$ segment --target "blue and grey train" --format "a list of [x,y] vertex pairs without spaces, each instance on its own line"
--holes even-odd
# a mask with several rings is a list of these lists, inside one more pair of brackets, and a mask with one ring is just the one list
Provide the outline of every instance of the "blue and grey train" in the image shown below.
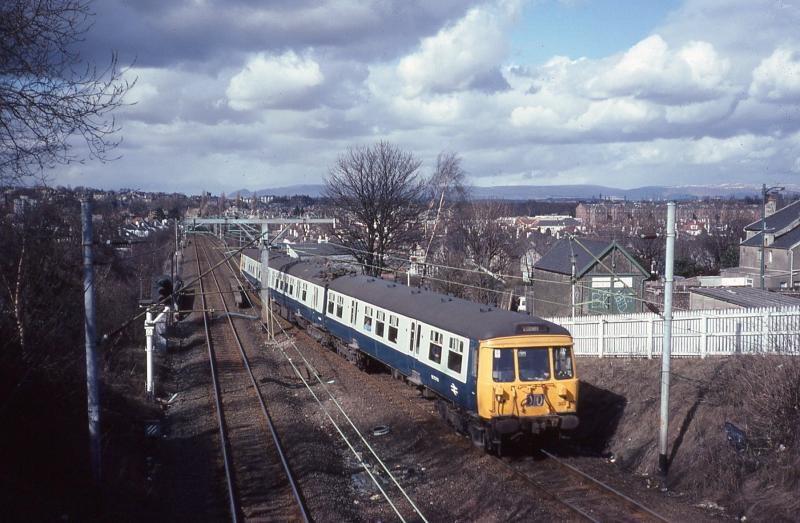
[[[548,321],[373,277],[332,272],[326,264],[317,260],[303,261],[285,256],[270,256],[268,280],[273,304],[282,316],[315,330],[340,353],[356,364],[373,360],[381,363],[427,393],[438,397],[440,414],[458,429],[470,435],[475,444],[497,452],[505,438],[528,434],[557,434],[577,427],[578,382],[572,339],[567,329]],[[261,279],[261,267],[257,249],[243,251],[240,262],[240,271],[257,288]]]

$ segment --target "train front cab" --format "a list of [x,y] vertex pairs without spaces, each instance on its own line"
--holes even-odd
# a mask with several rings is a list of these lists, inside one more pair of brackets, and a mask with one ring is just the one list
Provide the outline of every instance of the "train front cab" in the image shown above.
[[536,335],[532,336],[512,336],[482,341],[479,347],[477,385],[477,399],[478,417],[484,422],[483,443],[487,450],[497,449],[504,437],[515,437],[519,435],[556,435],[561,430],[569,430],[578,427],[577,407],[579,383],[577,377],[571,337],[564,335]]

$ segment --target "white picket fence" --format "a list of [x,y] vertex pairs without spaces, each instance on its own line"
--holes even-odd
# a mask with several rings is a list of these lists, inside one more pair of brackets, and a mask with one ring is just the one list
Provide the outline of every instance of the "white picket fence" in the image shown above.
[[[773,353],[800,355],[800,307],[776,307],[772,308],[730,309],[674,312],[672,324],[672,355],[682,357],[701,357],[744,353],[755,354]],[[663,318],[650,312],[640,314],[579,316],[574,319],[567,317],[546,318],[568,329],[573,336],[576,355],[600,357],[652,357],[661,355],[663,339]]]

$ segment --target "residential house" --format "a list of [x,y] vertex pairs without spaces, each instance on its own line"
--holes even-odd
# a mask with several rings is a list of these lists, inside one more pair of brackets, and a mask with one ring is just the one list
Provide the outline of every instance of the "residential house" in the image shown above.
[[769,212],[774,208],[771,204],[767,208],[764,233],[762,235],[762,223],[760,219],[751,223],[745,227],[746,237],[740,244],[739,250],[740,258],[738,267],[723,270],[724,275],[742,275],[752,277],[756,286],[760,286],[760,274],[762,241],[764,245],[765,271],[765,289],[783,289],[800,288],[800,282],[798,276],[800,272],[800,199],[774,212]]

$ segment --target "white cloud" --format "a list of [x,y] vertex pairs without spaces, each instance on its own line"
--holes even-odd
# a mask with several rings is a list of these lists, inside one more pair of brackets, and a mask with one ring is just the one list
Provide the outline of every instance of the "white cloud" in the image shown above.
[[763,101],[774,102],[786,102],[791,101],[800,102],[800,51],[786,47],[778,47],[769,57],[762,60],[753,72],[753,79],[749,89],[749,94]]
[[418,51],[403,58],[397,66],[397,74],[405,85],[405,95],[412,97],[427,91],[439,92],[465,89],[478,80],[499,67],[507,52],[508,44],[503,28],[504,22],[502,13],[490,8],[482,7],[472,9],[454,25],[442,29],[435,36],[423,38]]
[[559,116],[552,108],[536,105],[534,106],[522,106],[514,108],[511,113],[510,120],[515,127],[542,126],[547,127],[555,125],[561,120]]
[[587,81],[587,89],[596,96],[634,96],[644,99],[653,99],[668,103],[681,103],[687,100],[700,100],[716,96],[725,86],[726,75],[730,68],[730,60],[720,57],[710,43],[702,41],[691,41],[676,50],[671,50],[666,41],[658,34],[647,37],[639,42],[626,52],[614,65],[597,77]]
[[300,57],[293,51],[288,51],[278,56],[261,53],[252,57],[241,71],[231,78],[226,93],[230,107],[235,110],[244,111],[257,109],[291,107],[304,99],[308,93],[309,89],[321,85],[324,79],[318,63],[308,56]]

